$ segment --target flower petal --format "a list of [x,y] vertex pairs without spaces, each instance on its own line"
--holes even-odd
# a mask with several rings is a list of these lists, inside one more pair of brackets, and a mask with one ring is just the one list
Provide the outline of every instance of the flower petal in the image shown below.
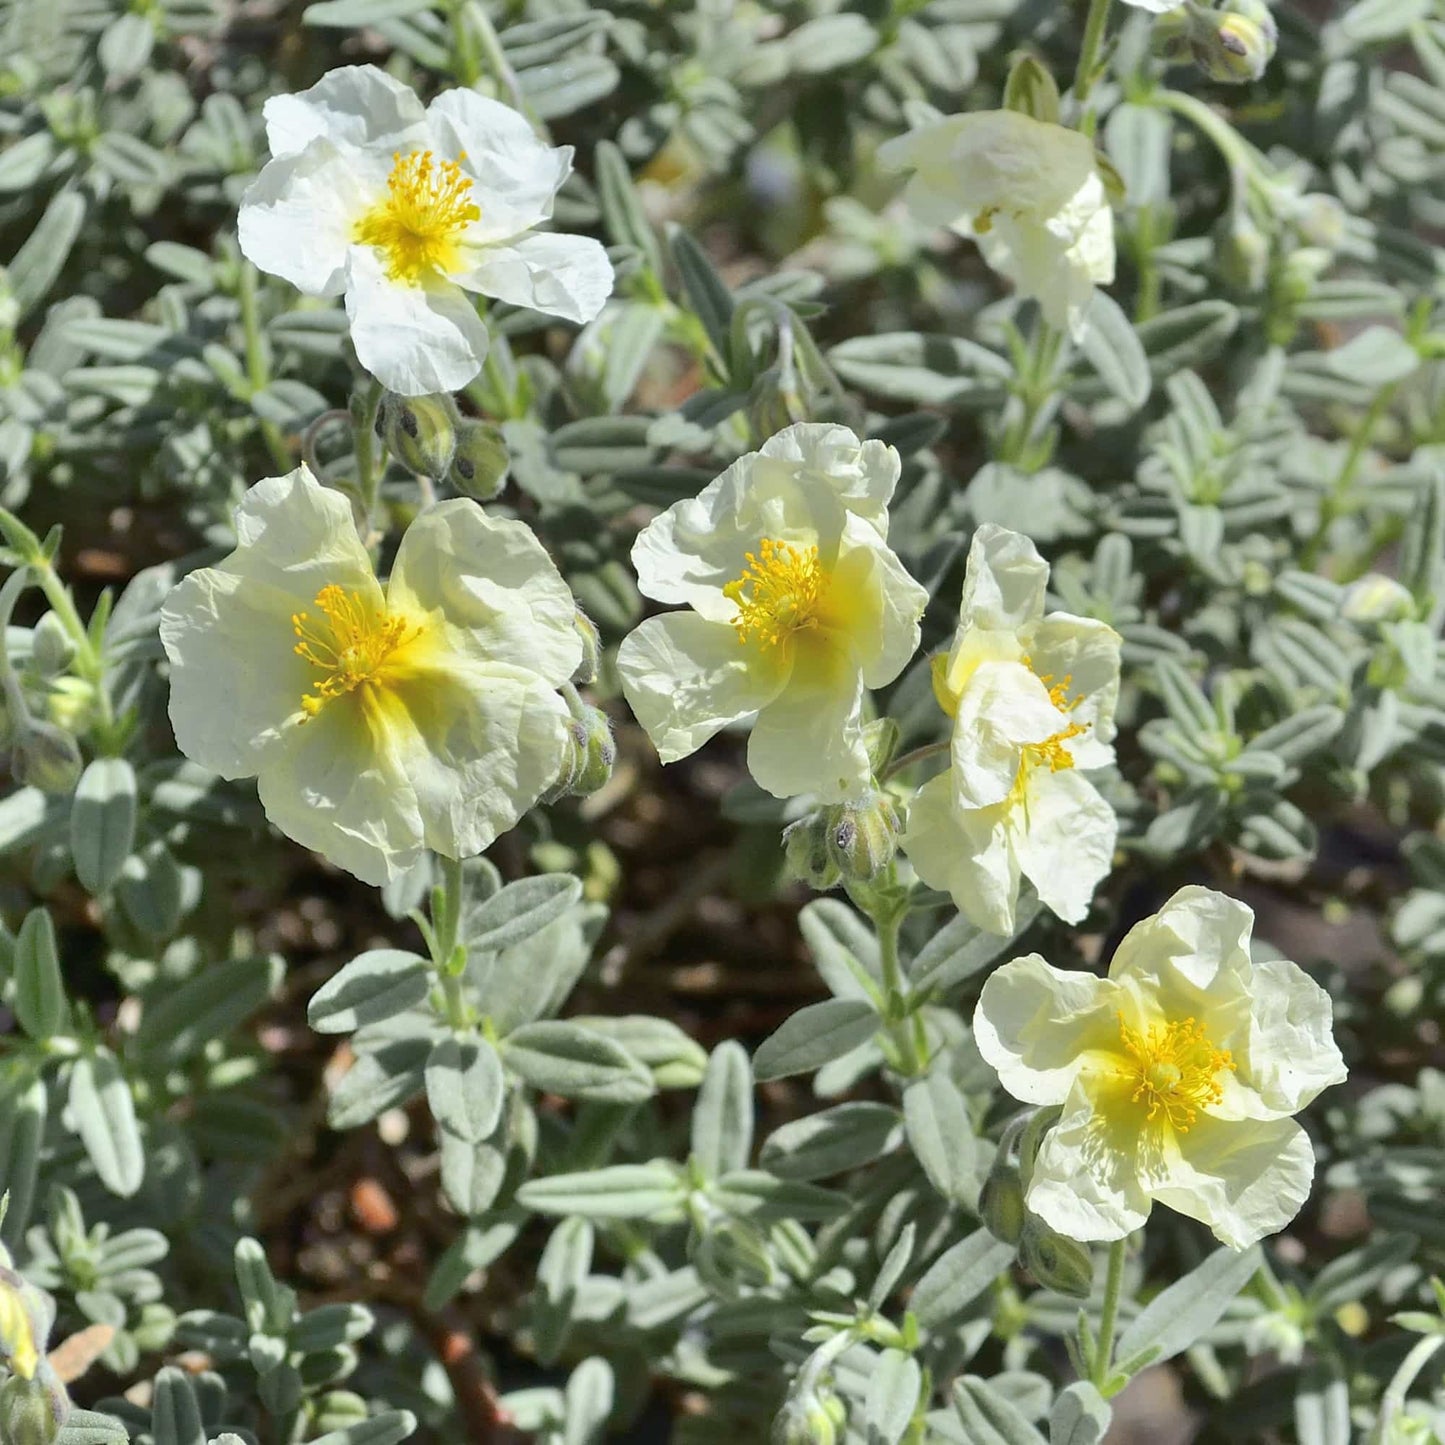
[[810,793],[823,802],[843,801],[858,796],[871,782],[871,771],[863,741],[861,716],[862,678],[850,654],[834,646],[826,635],[801,634],[795,642],[792,671],[782,692],[761,708],[749,742],[748,766],[756,782],[778,798]]
[[1200,1116],[1187,1132],[1175,1133],[1176,1149],[1166,1153],[1166,1178],[1151,1189],[1156,1201],[1206,1224],[1223,1244],[1240,1250],[1285,1227],[1295,1216],[1310,1194],[1314,1168],[1314,1153],[1306,1132],[1292,1119],[1231,1122]]
[[553,148],[541,140],[525,117],[509,107],[469,89],[459,88],[443,92],[427,107],[426,120],[436,148],[449,159],[455,159],[477,184],[475,198],[483,214],[468,235],[487,242],[518,236],[550,217],[555,195],[572,170],[573,148]]
[[1144,1224],[1150,1211],[1150,1198],[1143,1185],[1137,1159],[1137,1135],[1124,1123],[1118,1122],[1106,1111],[1096,1111],[1085,1080],[1078,1080],[1068,1094],[1059,1123],[1047,1133],[1035,1161],[1026,1201],[1028,1208],[1059,1233],[1079,1241],[1120,1240]]
[[1329,994],[1292,961],[1268,960],[1255,965],[1252,987],[1252,1025],[1246,1051],[1238,1069],[1269,1109],[1290,1115],[1305,1107],[1326,1088],[1342,1082],[1348,1073],[1332,1032],[1332,1006]]
[[1117,819],[1113,808],[1077,770],[1049,771],[1045,766],[1031,769],[1026,783],[1024,807],[1011,810],[1013,848],[1021,871],[1034,885],[1042,902],[1065,922],[1080,922],[1087,914],[1097,886],[1110,872],[1117,835]]
[[1001,803],[1010,795],[1020,770],[1023,745],[1041,743],[1059,733],[1068,723],[1050,699],[1047,688],[1025,664],[992,660],[979,665],[968,680],[958,704],[950,745],[951,771],[960,806],[981,807]]
[[830,584],[833,596],[846,601],[836,614],[847,622],[851,645],[863,670],[864,684],[873,689],[891,683],[912,660],[920,641],[920,622],[928,601],[928,592],[910,576],[896,555],[879,540],[877,532],[866,522],[851,514],[845,521],[844,538]]
[[1009,838],[1005,806],[964,810],[957,805],[950,776],[945,772],[927,781],[909,804],[906,829],[900,844],[921,880],[929,886],[947,891],[963,915],[976,926],[1005,937],[1014,933],[1020,871]]
[[1043,618],[1033,631],[1028,644],[1030,667],[1051,685],[1066,684],[1070,720],[1088,727],[1088,732],[1069,742],[1076,766],[1086,769],[1108,765],[1114,759],[1110,744],[1115,734],[1114,717],[1119,689],[1121,636],[1105,623],[1056,611]]
[[457,284],[504,302],[581,323],[589,322],[600,312],[611,293],[614,282],[613,268],[602,245],[596,239],[568,234],[537,233],[503,245],[491,245],[477,253],[473,265],[453,277]]
[[455,655],[440,668],[420,671],[397,686],[386,710],[394,755],[415,798],[427,847],[456,859],[475,855],[516,824],[555,779],[561,765],[568,711],[556,691],[529,669],[498,663],[480,663],[469,656]]
[[367,198],[363,181],[328,141],[320,140],[299,154],[289,154],[267,164],[243,196],[238,216],[238,234],[242,253],[263,272],[281,277],[309,296],[339,295],[344,288],[345,268],[352,225],[365,208]]
[[1026,1103],[1061,1104],[1068,1098],[1090,1050],[1115,1048],[1119,1036],[1118,1013],[1121,991],[1111,980],[1080,972],[1055,969],[1036,953],[1007,962],[986,980],[974,1016],[974,1038],[981,1054],[995,1068],[1007,1093]]
[[535,532],[519,521],[493,517],[470,499],[453,499],[431,508],[410,524],[399,547],[388,586],[388,605],[402,612],[439,612],[448,647],[475,663],[508,663],[531,672],[555,689],[570,679],[581,660],[582,642],[575,626],[576,602]]
[[617,667],[629,705],[666,763],[688,756],[728,724],[752,715],[778,695],[786,674],[758,669],[751,660],[755,654],[742,646],[732,625],[711,621],[692,613],[678,613],[646,620],[624,640],[618,652]]
[[1112,979],[1133,978],[1166,989],[1179,1005],[1178,1016],[1207,1012],[1207,1005],[1227,995],[1248,998],[1253,970],[1248,947],[1254,915],[1247,906],[1219,892],[1191,884],[1175,892],[1157,912],[1131,928],[1116,950],[1108,972]]
[[1017,632],[1042,618],[1049,568],[1030,538],[993,523],[984,523],[977,528],[971,541],[960,608],[960,627]]
[[887,509],[901,474],[901,459],[896,449],[877,439],[861,441],[850,428],[834,423],[799,423],[783,429],[765,442],[756,455],[759,467],[766,463],[781,463],[786,474],[793,478],[807,476],[842,501],[847,509],[871,523],[886,537]]
[[289,729],[285,746],[277,751],[258,780],[259,795],[268,817],[283,833],[369,884],[380,885],[413,866],[423,851],[423,826],[414,791],[407,784],[398,756],[380,746],[349,697]]
[[380,143],[424,122],[426,112],[411,89],[373,65],[334,68],[309,89],[298,94],[274,96],[263,107],[269,148],[273,157],[296,154],[318,137],[359,148]]
[[478,374],[489,345],[488,333],[466,293],[446,280],[414,286],[391,281],[372,247],[351,246],[346,268],[346,306],[352,337],[360,363],[390,391],[410,396],[459,390]]

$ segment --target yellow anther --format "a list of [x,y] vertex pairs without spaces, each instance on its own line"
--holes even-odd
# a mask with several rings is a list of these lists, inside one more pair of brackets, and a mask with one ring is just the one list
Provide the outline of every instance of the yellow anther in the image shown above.
[[458,238],[469,224],[480,219],[481,211],[472,198],[473,185],[454,161],[438,159],[430,150],[423,150],[396,154],[387,183],[387,196],[370,209],[353,228],[356,242],[377,248],[383,255],[390,279],[415,286],[435,272],[447,273],[459,269]]
[[1124,1071],[1127,1081],[1134,1085],[1130,1101],[1142,1106],[1149,1122],[1164,1118],[1179,1132],[1188,1131],[1201,1109],[1220,1102],[1224,1091],[1218,1075],[1236,1069],[1229,1050],[1215,1049],[1201,1024],[1192,1018],[1169,1023],[1156,1023],[1145,1032],[1130,1027],[1120,1014],[1119,1021],[1123,1051],[1130,1060]]
[[820,563],[817,546],[799,547],[772,539],[762,539],[757,553],[746,553],[747,565],[740,577],[724,586],[723,593],[739,610],[733,621],[741,642],[754,641],[766,648],[776,647],[797,632],[818,626],[826,596],[828,577]]
[[381,684],[387,661],[409,637],[405,621],[388,616],[384,608],[373,612],[358,594],[331,583],[320,590],[314,600],[323,617],[319,620],[304,612],[292,614],[292,625],[298,640],[294,651],[323,674],[313,682],[314,694],[304,694],[300,704],[308,716],[315,716],[328,701],[364,686]]

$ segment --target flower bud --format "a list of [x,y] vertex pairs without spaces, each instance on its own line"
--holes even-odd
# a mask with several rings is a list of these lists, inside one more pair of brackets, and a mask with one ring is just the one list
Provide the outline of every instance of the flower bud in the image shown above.
[[446,478],[452,465],[458,441],[458,423],[455,405],[446,394],[412,397],[403,397],[388,393],[383,402],[380,417],[383,436],[388,450],[409,470],[418,476],[434,479]]
[[1221,276],[1230,287],[1245,294],[1253,294],[1263,289],[1268,275],[1271,248],[1269,239],[1250,217],[1240,209],[1232,208],[1220,221],[1214,232],[1216,260]]
[[1087,1298],[1092,1288],[1093,1274],[1093,1259],[1087,1247],[1054,1231],[1032,1215],[1025,1221],[1020,1242],[1020,1258],[1026,1269],[1045,1287],[1076,1298]]
[[1299,198],[1294,211],[1293,220],[1300,237],[1310,246],[1334,252],[1343,240],[1347,215],[1344,208],[1336,198],[1324,193],[1308,193]]
[[0,1362],[20,1378],[28,1381],[35,1376],[41,1360],[40,1349],[36,1339],[32,1319],[23,1294],[24,1282],[8,1269],[0,1272]]
[[835,1411],[819,1392],[810,1392],[804,1397],[790,1397],[775,1419],[771,1433],[772,1445],[835,1445],[839,1437],[839,1423],[835,1418]]
[[868,724],[863,731],[863,740],[872,774],[877,778],[885,771],[895,755],[901,736],[899,725],[892,718],[882,717]]
[[788,871],[797,879],[820,891],[831,889],[840,882],[841,872],[833,857],[830,847],[831,825],[824,811],[814,811],[787,827],[783,834],[783,845]]
[[52,677],[64,671],[70,664],[75,654],[75,644],[54,612],[47,612],[35,626],[32,636],[32,657],[35,668],[44,677]]
[[69,1403],[63,1385],[50,1371],[50,1383],[13,1376],[0,1387],[0,1439],[8,1445],[52,1445],[59,1435],[63,1423],[69,1412]]
[[1408,589],[1395,579],[1379,574],[1369,573],[1347,586],[1341,608],[1341,615],[1348,620],[1361,623],[1373,623],[1403,620],[1415,614],[1415,601]]
[[510,458],[503,435],[498,427],[489,422],[465,420],[457,427],[455,449],[446,479],[457,491],[478,501],[487,501],[497,496],[506,482],[510,465]]
[[599,671],[602,647],[600,635],[596,626],[579,607],[574,615],[574,627],[583,642],[583,656],[570,681],[577,685],[586,685],[595,681]]
[[1037,1109],[1029,1118],[1019,1137],[1018,1148],[1020,1178],[1025,1192],[1030,1184],[1035,1161],[1048,1131],[1059,1121],[1062,1110],[1055,1106]]
[[74,791],[84,766],[78,745],[69,733],[51,723],[31,718],[23,726],[12,756],[11,769],[13,777],[21,784],[33,786],[46,793],[62,794]]
[[54,678],[51,682],[45,700],[45,713],[53,724],[73,734],[83,733],[91,726],[97,712],[97,696],[96,685],[87,679],[67,674]]
[[897,811],[892,801],[885,795],[875,791],[858,800],[832,806],[824,811],[828,821],[827,845],[830,858],[843,877],[851,881],[871,881],[892,861],[897,850],[900,827]]
[[1276,51],[1278,32],[1274,19],[1267,6],[1257,0],[1235,0],[1228,10],[1215,11],[1192,5],[1189,10],[1189,50],[1196,64],[1208,78],[1221,83],[1247,83],[1260,79]]
[[586,796],[599,790],[611,779],[616,752],[610,721],[601,710],[579,701],[569,704],[573,714],[566,723],[564,754],[561,768],[551,788],[543,794],[542,801],[550,803],[566,796]]
[[1011,1164],[994,1163],[979,1193],[978,1211],[988,1231],[1004,1243],[1017,1245],[1023,1232],[1026,1215],[1023,1186],[1019,1170]]

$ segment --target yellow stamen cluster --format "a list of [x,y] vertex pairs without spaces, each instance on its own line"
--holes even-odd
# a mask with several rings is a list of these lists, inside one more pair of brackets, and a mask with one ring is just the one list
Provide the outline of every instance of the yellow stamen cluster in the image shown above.
[[454,161],[440,160],[428,149],[396,155],[387,183],[387,196],[364,215],[354,228],[354,239],[361,244],[373,246],[383,253],[388,274],[392,280],[416,286],[433,273],[459,269],[458,238],[467,225],[479,219],[482,212],[472,199],[473,184]]
[[323,615],[320,620],[303,611],[292,615],[292,625],[298,640],[294,651],[323,674],[313,682],[314,694],[304,694],[300,703],[307,716],[315,716],[327,702],[363,686],[380,684],[385,663],[409,637],[404,620],[388,616],[384,609],[373,613],[358,594],[331,583],[319,590],[314,603]]
[[1126,1080],[1134,1085],[1130,1101],[1142,1106],[1148,1122],[1164,1118],[1179,1132],[1185,1132],[1193,1125],[1200,1109],[1220,1102],[1224,1091],[1217,1075],[1236,1069],[1230,1051],[1215,1049],[1201,1024],[1192,1018],[1152,1025],[1147,1033],[1130,1027],[1120,1015],[1122,1049],[1131,1062],[1124,1069]]
[[[1071,751],[1065,746],[1069,741],[1085,732],[1090,724],[1070,722],[1063,729],[1040,742],[1022,745],[1019,768],[1014,785],[1014,795],[1022,795],[1029,771],[1034,767],[1047,766],[1051,772],[1074,768],[1075,764]],[[1048,689],[1050,702],[1062,713],[1067,713],[1078,707],[1083,700],[1082,695],[1071,699],[1069,695],[1072,684],[1071,673],[1056,683],[1051,674],[1038,674],[1026,656],[1023,661]]]
[[815,546],[797,547],[785,542],[764,538],[757,553],[746,553],[747,565],[740,577],[724,586],[723,594],[739,608],[733,623],[742,642],[754,641],[766,648],[774,648],[799,631],[818,626],[828,580]]

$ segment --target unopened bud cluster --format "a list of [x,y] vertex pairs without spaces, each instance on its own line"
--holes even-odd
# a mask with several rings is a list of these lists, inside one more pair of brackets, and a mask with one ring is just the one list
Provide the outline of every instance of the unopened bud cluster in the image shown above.
[[1186,0],[1186,4],[1159,18],[1154,31],[1154,47],[1167,58],[1179,62],[1192,61],[1209,79],[1226,84],[1250,83],[1262,77],[1274,55],[1278,38],[1277,24],[1264,0],[1233,0],[1221,9]]
[[795,877],[822,891],[836,886],[841,882],[869,882],[886,868],[896,854],[901,822],[892,799],[875,789],[858,799],[817,809],[785,830],[783,841],[788,867]]
[[509,471],[509,456],[501,430],[491,422],[462,418],[451,396],[439,394],[411,397],[389,394],[384,398],[377,425],[389,451],[415,476],[446,483],[462,494],[484,502],[499,494]]
[[610,720],[601,709],[584,701],[571,685],[562,691],[570,715],[565,728],[565,741],[562,767],[552,787],[544,796],[544,801],[553,802],[567,796],[586,796],[598,791],[610,780],[616,757],[616,746]]

